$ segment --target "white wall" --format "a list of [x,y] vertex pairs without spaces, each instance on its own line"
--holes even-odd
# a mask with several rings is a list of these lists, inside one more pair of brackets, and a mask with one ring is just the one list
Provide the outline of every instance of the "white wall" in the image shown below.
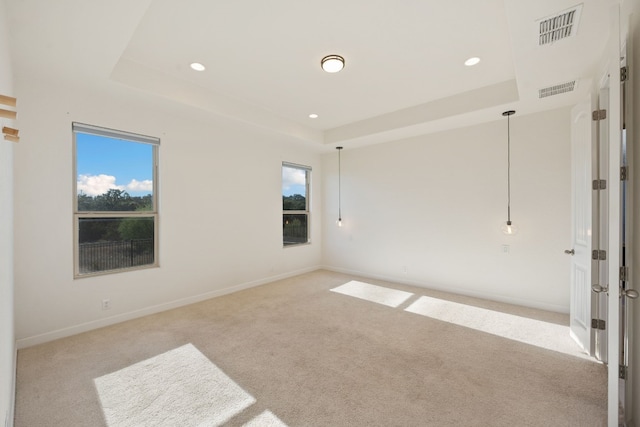
[[[15,233],[16,333],[19,347],[25,346],[163,309],[315,268],[320,265],[321,185],[321,159],[319,154],[299,143],[287,142],[282,137],[265,134],[244,125],[171,106],[167,102],[109,83],[101,90],[78,88],[62,83],[16,77],[16,84],[19,93],[22,141],[15,151]],[[85,123],[160,137],[160,238],[159,268],[73,280],[72,185],[72,120]],[[311,245],[283,249],[281,230],[281,164],[282,160],[312,166],[312,198],[316,211]],[[111,299],[112,310],[101,311],[101,299]]]
[[[324,186],[325,216],[323,257],[325,265],[331,268],[435,288],[565,312],[569,310],[569,258],[562,252],[570,246],[570,114],[568,108],[511,118],[512,165],[512,221],[521,228],[517,236],[504,236],[499,229],[507,214],[506,121],[498,112],[496,122],[414,138],[409,140],[342,151],[342,229],[333,223],[337,217],[337,153],[324,155],[325,182]],[[510,254],[503,253],[502,245],[510,245]]]
[[[13,274],[13,143],[0,138],[0,423],[4,424],[6,419],[12,419],[15,369],[15,356]],[[4,1],[0,1],[0,94],[11,96],[16,96],[13,90],[11,62],[8,41],[8,30],[7,26]],[[17,127],[13,121],[5,119],[0,119],[0,126]]]

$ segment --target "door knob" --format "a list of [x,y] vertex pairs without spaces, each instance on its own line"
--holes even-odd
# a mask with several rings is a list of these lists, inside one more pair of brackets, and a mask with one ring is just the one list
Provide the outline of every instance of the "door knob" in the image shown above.
[[595,285],[592,285],[592,290],[597,293],[606,292],[608,291],[608,285],[607,288],[597,284],[593,284]]
[[572,256],[575,254],[575,250],[573,249],[569,250],[565,250],[564,253],[569,255],[573,255]]
[[620,294],[621,298],[623,296],[625,296],[630,299],[637,299],[639,295],[639,292],[633,289],[627,289],[625,290],[621,290]]

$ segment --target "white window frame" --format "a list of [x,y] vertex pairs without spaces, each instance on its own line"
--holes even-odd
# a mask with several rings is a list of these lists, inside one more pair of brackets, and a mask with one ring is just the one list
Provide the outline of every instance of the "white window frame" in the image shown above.
[[[299,169],[305,171],[305,210],[286,210],[282,209],[283,217],[286,215],[306,215],[307,233],[307,238],[306,242],[293,243],[285,244],[284,239],[284,234],[282,234],[282,240],[283,248],[297,247],[303,245],[307,245],[311,244],[311,195],[310,191],[311,187],[311,176],[312,168],[309,166],[286,162],[282,162],[281,172],[284,167]],[[282,197],[282,188],[281,190],[281,199]]]
[[[74,278],[82,278],[159,267],[159,239],[158,188],[158,154],[160,143],[159,138],[123,131],[74,122],[72,122],[73,146],[73,198],[73,220]],[[77,164],[77,142],[76,137],[78,133],[90,134],[137,143],[149,144],[153,146],[152,153],[153,168],[152,211],[78,211],[77,181],[78,177]],[[80,273],[79,256],[79,228],[80,220],[86,218],[112,218],[116,219],[127,218],[153,218],[154,224],[154,262],[150,264],[85,273]]]

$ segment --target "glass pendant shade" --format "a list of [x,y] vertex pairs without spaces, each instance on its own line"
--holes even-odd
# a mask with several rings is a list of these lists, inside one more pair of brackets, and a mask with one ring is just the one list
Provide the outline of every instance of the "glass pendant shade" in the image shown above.
[[503,223],[502,228],[501,226],[502,232],[506,235],[513,235],[517,234],[518,230],[518,228],[510,221],[506,221],[508,222]]

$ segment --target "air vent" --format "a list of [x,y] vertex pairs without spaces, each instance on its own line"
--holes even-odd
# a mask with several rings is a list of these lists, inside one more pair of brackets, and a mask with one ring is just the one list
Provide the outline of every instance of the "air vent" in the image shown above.
[[548,87],[539,90],[539,98],[544,98],[564,93],[574,91],[576,84],[576,80],[564,83]]
[[541,46],[554,43],[562,39],[574,36],[576,33],[582,8],[582,4],[581,4],[561,12],[550,17],[544,18],[537,21],[539,32],[538,44]]

